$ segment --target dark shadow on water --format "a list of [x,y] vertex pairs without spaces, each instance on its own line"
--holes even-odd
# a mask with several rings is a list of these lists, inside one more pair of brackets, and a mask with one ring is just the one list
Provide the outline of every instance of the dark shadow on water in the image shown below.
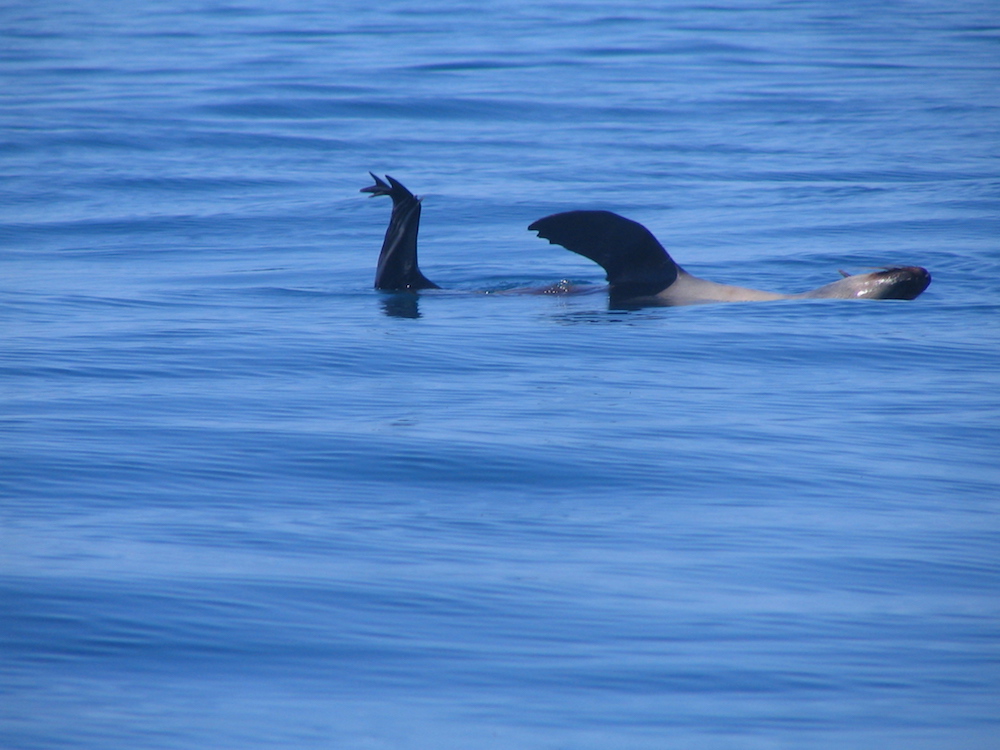
[[408,292],[399,292],[386,295],[381,301],[384,314],[390,317],[415,319],[421,317],[419,310],[419,298],[416,293]]
[[567,325],[585,324],[589,325],[624,324],[637,324],[650,319],[659,319],[663,317],[662,312],[666,308],[644,308],[638,307],[625,309],[610,307],[603,310],[583,310],[559,313],[552,317],[556,322]]

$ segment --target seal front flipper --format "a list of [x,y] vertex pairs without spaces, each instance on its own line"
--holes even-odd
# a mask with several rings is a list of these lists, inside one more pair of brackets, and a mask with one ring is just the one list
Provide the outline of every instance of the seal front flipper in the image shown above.
[[375,184],[360,190],[376,196],[389,195],[393,202],[392,212],[378,261],[374,287],[381,290],[393,291],[435,289],[439,287],[423,275],[419,268],[417,258],[417,240],[421,208],[420,200],[398,181],[387,175],[385,182],[370,172]]
[[655,296],[675,282],[682,271],[648,229],[638,223],[611,212],[580,210],[556,214],[540,219],[529,226],[529,230],[538,232],[538,236],[590,259],[602,266],[606,272],[612,293],[618,298]]

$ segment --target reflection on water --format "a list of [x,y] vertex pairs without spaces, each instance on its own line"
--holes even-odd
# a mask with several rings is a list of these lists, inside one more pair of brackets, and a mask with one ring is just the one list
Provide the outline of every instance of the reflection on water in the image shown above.
[[417,293],[411,292],[397,292],[388,294],[382,297],[381,302],[384,314],[390,317],[405,318],[409,318],[413,319],[421,317],[419,310],[419,298]]

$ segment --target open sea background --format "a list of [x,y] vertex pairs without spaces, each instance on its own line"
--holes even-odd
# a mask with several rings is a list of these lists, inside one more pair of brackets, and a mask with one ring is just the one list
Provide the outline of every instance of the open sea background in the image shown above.
[[[527,749],[1000,748],[1000,8],[994,0],[738,2],[553,0],[332,2],[9,0],[0,9],[0,748],[202,748]],[[602,283],[600,268],[525,231],[535,218],[576,207],[613,209],[648,225],[687,270],[714,280],[795,293],[876,265],[925,265],[935,281],[915,302],[800,301],[633,310],[610,310],[604,292],[571,297],[481,293],[566,280]],[[390,202],[361,195],[370,171],[392,174],[424,198],[422,269],[448,291],[389,296],[370,289]]]

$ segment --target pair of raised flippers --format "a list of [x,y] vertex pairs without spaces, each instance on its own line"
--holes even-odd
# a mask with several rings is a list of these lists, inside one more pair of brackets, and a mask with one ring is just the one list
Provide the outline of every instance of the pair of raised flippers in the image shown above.
[[[788,295],[715,283],[692,276],[675,263],[653,235],[640,224],[608,211],[571,211],[542,218],[527,227],[541,237],[595,261],[605,270],[612,300],[617,304],[666,306],[729,301],[759,301],[803,298],[870,299],[914,299],[926,289],[932,279],[927,270],[920,267],[894,267],[870,273],[850,275],[808,292]],[[377,266],[375,288],[390,291],[413,291],[440,288],[422,274],[417,261],[417,240],[421,208],[421,201],[398,181],[388,176],[383,180],[372,174],[375,183],[361,191],[391,197],[393,209]]]

